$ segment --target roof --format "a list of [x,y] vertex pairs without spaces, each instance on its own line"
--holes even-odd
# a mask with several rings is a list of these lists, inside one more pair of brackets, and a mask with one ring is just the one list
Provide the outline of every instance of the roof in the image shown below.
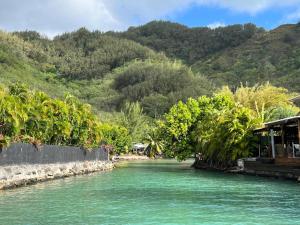
[[146,148],[147,146],[147,144],[139,143],[137,143],[133,145],[134,150],[135,149]]
[[294,122],[298,122],[300,120],[300,116],[292,116],[294,117],[289,117],[282,119],[269,122],[265,123],[264,122],[264,126],[260,128],[256,129],[255,128],[255,132],[263,131],[276,126],[283,125],[292,124]]
[[299,95],[295,97],[290,99],[290,101],[295,102],[296,101],[300,101],[300,95]]
[[294,117],[289,117],[282,119],[269,122],[264,124],[264,125],[269,127],[270,126],[279,125],[283,125],[288,123],[293,122],[300,120],[300,116],[292,116]]

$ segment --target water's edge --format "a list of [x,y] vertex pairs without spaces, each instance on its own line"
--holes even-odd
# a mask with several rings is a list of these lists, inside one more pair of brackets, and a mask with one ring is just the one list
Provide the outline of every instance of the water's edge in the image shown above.
[[258,176],[268,178],[274,178],[284,180],[291,180],[295,181],[300,182],[299,169],[289,169],[284,166],[276,166],[274,165],[266,164],[260,167],[253,166],[251,167],[247,166],[243,166],[243,168],[238,167],[238,166],[230,168],[225,169],[223,168],[212,167],[206,163],[200,160],[196,160],[193,164],[192,167],[199,170],[210,170],[219,172],[228,173],[241,174],[251,176]]
[[115,158],[113,161],[99,161],[101,160],[83,161],[85,162],[80,161],[64,163],[40,164],[28,164],[12,165],[0,166],[0,190],[10,189],[28,185],[32,185],[37,183],[42,182],[74,176],[88,174],[103,171],[109,171],[116,167],[117,164],[122,161],[143,160],[149,160],[149,157],[143,156],[126,155]]
[[102,171],[106,171],[114,169],[114,163],[110,161],[88,161],[82,162],[79,161],[75,162],[64,163],[48,164],[30,164],[16,165],[0,166],[0,190],[14,188],[33,184],[46,181],[68,177],[73,176],[80,175]]

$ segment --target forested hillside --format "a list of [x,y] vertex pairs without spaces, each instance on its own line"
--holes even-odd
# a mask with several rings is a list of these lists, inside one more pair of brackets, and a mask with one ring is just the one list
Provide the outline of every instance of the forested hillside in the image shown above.
[[243,44],[237,47],[225,49],[201,60],[200,60],[192,66],[194,71],[201,72],[211,79],[217,84],[220,85],[226,83],[230,85],[237,85],[241,82],[252,85],[258,82],[269,81],[273,84],[279,86],[283,86],[290,90],[300,92],[300,86],[299,88],[300,78],[300,24],[295,25],[283,25],[275,29],[268,32],[261,33],[248,40]]
[[273,84],[285,87],[293,91],[300,92],[299,82],[300,56],[300,24],[291,24],[283,25],[271,31],[267,31],[252,24],[238,25],[234,25],[212,29],[204,27],[195,28],[191,28],[178,24],[160,21],[154,21],[142,26],[134,28],[129,28],[128,31],[121,33],[110,33],[110,34],[130,39],[149,47],[155,50],[164,52],[169,57],[183,60],[187,64],[191,66],[194,72],[199,72],[203,75],[211,80],[218,86],[228,84],[233,87],[239,86],[241,82],[251,85],[260,82],[269,81]]
[[300,56],[300,24],[281,26],[271,31],[267,31],[252,24],[235,25],[213,29],[205,27],[191,28],[175,23],[159,21],[153,21],[143,26],[130,28],[124,32],[111,32],[89,31],[83,27],[73,32],[60,35],[51,40],[34,31],[16,32],[12,33],[0,32],[0,82],[6,85],[18,81],[26,84],[32,88],[44,91],[54,97],[63,97],[65,93],[70,93],[90,104],[99,112],[121,111],[126,102],[139,102],[147,115],[158,118],[179,100],[185,100],[189,97],[208,95],[221,86],[228,85],[233,89],[240,85],[240,82],[252,84],[268,81],[275,85],[283,86],[293,91],[300,92],[299,84]]
[[261,28],[257,28],[254,24],[234,25],[212,29],[205,27],[189,28],[183,25],[175,23],[160,21],[154,21],[142,26],[129,28],[128,31],[120,33],[115,33],[109,32],[109,34],[130,39],[149,47],[155,50],[164,52],[167,56],[180,59],[190,65],[199,60],[214,53],[221,51],[221,50],[238,46],[242,44],[249,39],[259,33],[263,33],[265,31]]

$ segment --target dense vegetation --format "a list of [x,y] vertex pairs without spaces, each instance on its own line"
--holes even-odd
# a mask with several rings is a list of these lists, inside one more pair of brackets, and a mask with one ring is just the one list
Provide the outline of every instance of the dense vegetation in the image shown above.
[[[112,32],[103,33],[98,31],[91,32],[83,28],[71,33],[65,33],[50,40],[34,31],[29,31],[10,33],[0,32],[0,82],[7,84],[16,81],[21,81],[32,87],[44,91],[52,96],[63,97],[65,93],[70,93],[93,106],[99,111],[120,111],[125,102],[140,102],[146,114],[152,117],[159,117],[178,101],[202,95],[210,95],[215,87],[229,85],[230,89],[235,89],[242,82],[251,86],[268,80],[272,84],[282,86],[294,91],[300,91],[297,83],[299,68],[298,64],[300,41],[296,38],[299,34],[299,25],[284,25],[271,31],[266,31],[251,24],[235,25],[213,29],[204,27],[196,28],[191,28],[178,24],[161,21],[154,21],[143,26],[130,28],[126,31],[118,33]],[[133,76],[140,79],[131,80]],[[180,86],[177,80],[183,82]],[[181,64],[178,59],[184,61]]]
[[[255,143],[255,137],[253,134],[253,129],[262,125],[262,122],[268,121],[268,119],[280,119],[289,116],[293,116],[297,114],[300,109],[293,105],[289,100],[291,96],[286,89],[279,88],[267,84],[254,87],[240,87],[237,92],[233,93],[226,88],[218,92],[211,98],[204,96],[194,99],[190,98],[186,103],[180,102],[172,107],[170,110],[158,124],[157,131],[160,135],[160,139],[156,139],[156,142],[164,146],[164,150],[165,154],[183,160],[197,154],[206,162],[213,166],[225,168],[234,164],[237,158],[250,156]],[[276,110],[280,110],[281,114]]]
[[130,145],[130,137],[125,127],[106,124],[101,124],[98,118],[92,113],[90,105],[81,103],[78,99],[68,94],[63,100],[51,98],[43,92],[37,91],[30,91],[23,85],[18,84],[9,87],[9,89],[3,88],[0,89],[0,147],[8,146],[10,142],[22,141],[29,142],[37,146],[41,144],[67,145],[83,147],[87,149],[100,146],[101,143],[109,144],[114,146],[116,151],[121,151]]
[[239,86],[241,82],[253,85],[266,81],[270,81],[273,85],[283,86],[288,89],[299,92],[299,72],[300,43],[299,39],[300,29],[300,24],[291,24],[283,25],[271,31],[267,31],[252,24],[226,26],[214,29],[210,29],[206,27],[189,28],[179,24],[161,21],[154,21],[142,26],[130,28],[126,32],[120,33],[110,33],[110,34],[136,41],[155,50],[164,52],[169,57],[183,60],[186,63],[192,67],[193,71],[199,72],[214,82],[217,86],[228,85],[235,87]]
[[115,72],[116,77],[114,81],[114,87],[121,95],[121,100],[134,102],[139,101],[147,114],[153,117],[156,117],[164,113],[174,104],[179,100],[185,100],[189,97],[194,97],[210,93],[212,89],[212,84],[205,78],[192,72],[188,67],[179,62],[167,61],[160,62],[151,60],[145,61],[136,61],[121,69]]
[[[176,157],[181,160],[199,152],[205,160],[215,165],[228,166],[238,157],[242,157],[250,154],[253,141],[251,130],[263,122],[294,115],[300,110],[287,101],[292,95],[290,91],[299,92],[300,53],[299,24],[282,26],[270,31],[266,31],[252,24],[236,25],[213,29],[207,28],[189,28],[183,25],[160,21],[154,21],[143,26],[130,28],[124,32],[91,32],[84,28],[58,36],[51,40],[34,31],[8,33],[0,31],[0,83],[9,86],[17,82],[22,82],[35,91],[31,91],[19,85],[1,89],[1,106],[0,125],[1,143],[20,140],[33,142],[84,146],[89,148],[103,143],[114,146],[116,152],[126,152],[130,147],[131,143],[145,141],[149,143],[149,155],[164,153]],[[156,119],[160,119],[159,125],[154,125]],[[84,118],[75,121],[76,116]]]
[[133,40],[145,46],[147,46],[155,50],[164,52],[167,56],[183,60],[190,65],[206,56],[220,51],[221,50],[238,46],[258,33],[263,32],[263,29],[259,28],[252,24],[239,25],[235,25],[213,29],[207,27],[189,28],[180,24],[162,21],[154,21],[139,27],[132,27],[128,29],[128,31],[121,33],[108,33],[118,36]]
[[208,57],[202,59],[192,65],[193,70],[204,74],[218,85],[226,84],[231,86],[237,86],[242,82],[251,85],[264,81],[270,81],[273,85],[282,86],[290,90],[300,92],[299,84],[300,60],[300,43],[299,39],[300,31],[300,24],[294,25],[283,25],[271,31],[260,33],[239,46],[225,49]]
[[12,141],[20,140],[25,141],[27,140],[33,143],[43,143],[61,145],[61,144],[78,146],[93,147],[99,144],[102,138],[100,128],[100,124],[92,113],[90,106],[82,104],[72,96],[66,96],[65,100],[52,99],[42,92],[34,92],[30,91],[21,85],[10,86],[9,90],[1,89],[0,108],[0,125],[1,123],[0,131],[3,144]]

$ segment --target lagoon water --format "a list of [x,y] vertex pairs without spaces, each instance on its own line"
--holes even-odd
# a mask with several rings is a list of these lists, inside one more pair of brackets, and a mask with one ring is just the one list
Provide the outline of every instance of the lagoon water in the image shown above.
[[35,185],[0,192],[0,224],[6,225],[15,224],[110,224],[114,225],[121,224],[156,224],[210,224],[276,224],[280,225],[289,224],[300,224],[300,184],[289,181],[283,181],[272,179],[197,170],[190,168],[191,161],[182,163],[171,160],[159,160],[155,161],[145,161],[125,162],[113,171],[46,182]]

